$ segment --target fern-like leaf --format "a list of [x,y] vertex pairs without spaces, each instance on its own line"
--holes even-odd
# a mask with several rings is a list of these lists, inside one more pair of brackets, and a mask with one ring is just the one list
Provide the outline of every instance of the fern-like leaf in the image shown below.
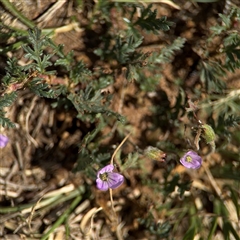
[[157,12],[156,8],[153,12],[151,9],[152,5],[151,3],[147,8],[142,7],[141,11],[141,15],[138,19],[134,24],[134,25],[138,25],[143,29],[148,31],[152,31],[154,34],[158,34],[159,29],[160,30],[164,31],[168,31],[173,24],[173,22],[167,21],[167,17],[166,16],[160,17],[162,18],[157,18]]
[[126,40],[123,40],[119,35],[116,40],[116,44],[114,48],[113,47],[113,51],[115,54],[116,58],[120,64],[126,64],[129,60],[131,56],[131,54],[133,54],[137,47],[139,47],[142,42],[143,38],[143,37],[136,38],[132,36],[127,37]]
[[175,39],[173,43],[169,46],[167,46],[161,50],[160,54],[154,53],[150,59],[150,61],[157,63],[164,64],[169,63],[172,59],[176,51],[178,51],[182,49],[186,40],[185,38],[177,37],[179,38]]
[[7,107],[11,106],[14,101],[15,101],[17,97],[17,93],[16,92],[12,92],[8,94],[7,93],[3,95],[0,99],[0,109],[4,108],[2,107]]
[[203,61],[201,65],[200,76],[201,81],[205,84],[206,88],[209,92],[213,91],[217,92],[221,92],[225,87],[225,83],[222,81],[221,77],[225,75],[225,71],[221,65],[219,63],[215,62],[207,62]]
[[14,128],[15,126],[16,125],[9,120],[9,119],[4,116],[5,114],[5,112],[0,111],[0,125],[4,126],[2,127]]

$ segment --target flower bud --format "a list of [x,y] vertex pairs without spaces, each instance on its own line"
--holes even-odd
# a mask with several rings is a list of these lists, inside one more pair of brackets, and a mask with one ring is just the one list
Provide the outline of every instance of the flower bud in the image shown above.
[[149,146],[149,148],[148,146],[146,150],[145,148],[144,154],[149,158],[153,160],[157,160],[163,162],[164,162],[166,157],[166,153],[165,153],[159,149],[151,146]]
[[215,133],[211,126],[206,124],[203,124],[202,126],[203,132],[203,136],[206,141],[207,144],[213,143],[215,139]]

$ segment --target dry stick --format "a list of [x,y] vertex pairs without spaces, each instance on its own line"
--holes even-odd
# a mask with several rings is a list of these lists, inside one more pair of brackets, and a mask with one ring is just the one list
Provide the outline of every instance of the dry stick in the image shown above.
[[26,164],[24,164],[23,153],[22,155],[22,150],[18,141],[16,141],[16,142],[15,146],[16,144],[17,157],[17,161],[19,165],[19,168],[24,184],[25,185],[29,184],[27,182],[27,178],[25,172]]
[[33,233],[31,226],[32,219],[37,206],[40,202],[44,196],[42,196],[32,208],[32,209],[28,218],[26,219],[28,226],[29,229],[31,234]]
[[204,162],[202,165],[204,169],[204,171],[205,171],[212,186],[216,192],[219,197],[221,198],[221,191],[214,178],[208,167]]
[[[93,208],[86,213],[82,218],[80,225],[80,230],[83,235],[83,239],[86,240],[90,240],[91,238],[90,234],[91,235],[94,223],[94,218],[96,214],[97,213],[102,210],[102,207],[97,208],[95,207]],[[86,231],[87,225],[87,224],[89,221],[90,218],[90,226]]]
[[37,24],[38,23],[42,23],[42,27],[41,25],[42,29],[46,24],[49,21],[54,18],[58,10],[61,9],[64,4],[68,2],[66,0],[64,1],[58,1],[53,4],[45,13],[36,19]]
[[47,115],[49,119],[49,115],[47,106],[45,106],[42,112],[42,113],[38,119],[38,122],[36,126],[32,132],[31,136],[32,136],[34,140],[36,139],[34,139],[39,131],[43,124],[43,118],[47,117],[45,116]]
[[118,240],[124,240],[122,235],[121,230],[123,227],[125,223],[121,222],[123,223],[120,223],[117,227],[116,233],[117,237]]
[[36,103],[36,101],[39,99],[37,98],[39,97],[35,96],[32,101],[28,112],[26,116],[26,122],[25,124],[26,132],[28,140],[29,140],[33,143],[36,148],[38,147],[38,144],[36,140],[30,135],[29,130],[29,119],[34,107],[35,107]]

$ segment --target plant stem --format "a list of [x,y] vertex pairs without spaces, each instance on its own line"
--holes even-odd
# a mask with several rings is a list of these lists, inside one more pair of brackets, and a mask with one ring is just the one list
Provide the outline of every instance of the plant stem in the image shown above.
[[42,240],[46,240],[51,233],[59,226],[63,223],[68,216],[76,207],[82,199],[82,196],[77,196],[74,200],[70,206],[61,216],[52,226],[48,232],[44,234],[42,238],[40,239]]
[[0,0],[0,1],[8,11],[14,15],[16,17],[23,23],[28,27],[30,28],[34,28],[35,26],[35,24],[27,18],[19,11],[15,8],[16,7],[7,0]]
[[[60,203],[67,201],[73,198],[78,195],[83,193],[83,189],[79,188],[78,188],[66,195],[62,194],[50,198],[44,199],[41,202],[41,208],[50,207],[50,206],[53,207]],[[10,213],[23,211],[23,213],[26,213],[31,211],[30,208],[34,206],[37,203],[27,203],[29,204],[24,204],[19,206],[7,207],[0,207],[0,213]],[[27,209],[29,210],[24,210]],[[0,222],[1,224],[1,220]]]

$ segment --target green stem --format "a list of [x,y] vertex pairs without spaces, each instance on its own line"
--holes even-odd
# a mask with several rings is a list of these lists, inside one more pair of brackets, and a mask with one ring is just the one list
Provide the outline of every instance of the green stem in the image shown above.
[[19,11],[15,8],[16,7],[7,0],[0,0],[0,1],[8,11],[14,15],[16,17],[23,23],[28,27],[30,28],[34,28],[35,26],[35,24],[27,18]]
[[[19,206],[11,207],[1,207],[0,209],[0,213],[8,213],[19,212],[25,209],[33,207],[36,203],[31,203],[27,204],[24,204]],[[61,198],[60,194],[59,196],[55,196],[51,198],[47,199],[43,201],[42,200],[42,205],[45,206],[46,206],[53,202],[54,203],[56,202],[58,198]]]
[[[84,188],[80,187],[67,194],[67,195],[62,194],[45,199],[41,201],[42,207],[42,208],[53,207],[60,203],[67,201],[71,199],[84,192]],[[28,204],[24,204],[19,206],[11,207],[0,207],[0,214],[9,213],[19,212],[25,209],[33,207],[36,203],[30,203]]]
[[81,196],[77,196],[74,200],[70,206],[61,216],[52,226],[48,232],[42,236],[41,240],[46,240],[51,233],[59,226],[63,223],[68,216],[76,207],[82,199],[82,197]]

